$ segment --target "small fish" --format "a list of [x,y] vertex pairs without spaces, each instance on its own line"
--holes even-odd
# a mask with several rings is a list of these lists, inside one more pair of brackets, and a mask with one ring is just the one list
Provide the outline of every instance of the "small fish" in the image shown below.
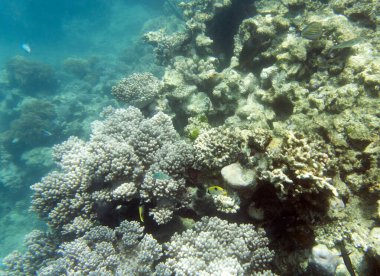
[[343,259],[345,265],[348,271],[351,276],[356,276],[356,274],[353,268],[351,261],[349,257],[349,254],[346,249],[345,246],[344,240],[342,240],[337,244],[341,251],[341,255]]
[[42,135],[48,137],[54,135],[52,133],[47,130],[42,130],[41,133]]
[[13,138],[11,142],[13,144],[15,144],[19,142],[21,140],[18,138]]
[[330,50],[340,49],[349,48],[361,42],[362,42],[363,38],[359,37],[356,37],[356,38],[351,39],[338,44],[331,47]]
[[153,174],[153,178],[157,180],[169,180],[171,177],[168,175],[162,172],[157,172]]
[[31,49],[30,45],[27,43],[23,43],[22,42],[21,47],[26,53],[30,54],[32,50]]
[[306,26],[301,32],[301,36],[306,39],[311,40],[316,40],[320,38],[322,34],[323,28],[321,23],[319,22],[312,22]]
[[139,217],[141,222],[144,222],[144,215],[143,217],[144,213],[144,206],[142,205],[140,205],[138,210],[139,212]]
[[227,191],[222,188],[223,187],[217,186],[210,186],[207,190],[208,193],[212,195],[222,195],[226,196],[227,195]]

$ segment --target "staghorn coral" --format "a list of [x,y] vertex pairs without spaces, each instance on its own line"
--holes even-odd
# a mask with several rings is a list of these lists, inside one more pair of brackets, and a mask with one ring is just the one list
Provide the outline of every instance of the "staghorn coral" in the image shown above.
[[112,87],[112,93],[118,100],[122,102],[136,107],[141,108],[145,107],[154,101],[155,97],[157,97],[159,93],[160,86],[160,82],[155,76],[150,73],[134,73],[126,78],[121,79],[116,85]]
[[219,275],[225,273],[233,275],[239,275],[265,272],[270,275],[269,267],[273,256],[272,252],[268,247],[268,240],[263,229],[256,229],[250,225],[244,224],[239,225],[225,221],[215,217],[204,217],[191,228],[181,234],[175,234],[165,246],[167,249],[165,262],[158,265],[156,269],[158,275],[166,275],[170,274],[183,275]]
[[[53,227],[60,228],[72,223],[76,217],[80,217],[94,221],[106,221],[112,225],[120,219],[116,207],[127,206],[134,199],[139,199],[141,203],[150,202],[157,204],[157,212],[160,208],[159,202],[164,202],[173,211],[180,206],[185,196],[183,174],[185,169],[190,163],[192,159],[191,147],[179,139],[168,116],[160,113],[149,119],[145,119],[138,109],[131,107],[127,109],[111,109],[105,111],[105,121],[95,121],[92,127],[92,134],[89,142],[85,142],[77,138],[73,137],[61,145],[56,146],[54,150],[54,156],[61,170],[51,172],[38,183],[32,186],[34,192],[32,208],[49,221]],[[154,172],[164,172],[170,176],[169,182],[151,178]],[[120,190],[128,190],[127,194],[120,196]]]

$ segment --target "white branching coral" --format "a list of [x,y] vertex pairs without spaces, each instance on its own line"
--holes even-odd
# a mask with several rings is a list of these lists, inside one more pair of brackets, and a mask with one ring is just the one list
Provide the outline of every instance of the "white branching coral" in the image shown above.
[[63,243],[59,248],[60,257],[49,262],[38,271],[38,275],[100,275],[147,275],[152,273],[154,268],[154,262],[158,260],[162,254],[162,246],[149,234],[143,234],[143,228],[136,222],[123,221],[120,226],[113,229],[103,226],[94,227],[82,237],[70,242]]
[[160,80],[150,73],[134,73],[128,77],[120,80],[116,85],[112,87],[112,94],[120,101],[127,104],[140,108],[142,108],[150,104],[158,94],[160,87]]
[[239,275],[263,272],[266,271],[270,276],[269,267],[273,257],[273,252],[268,249],[268,240],[263,229],[255,229],[252,225],[244,224],[238,225],[234,223],[229,223],[216,217],[203,217],[201,221],[197,222],[194,227],[181,234],[175,234],[167,245],[167,258],[165,262],[158,265],[157,270],[158,275],[224,275],[227,271],[229,275]]
[[[55,157],[60,170],[51,172],[38,183],[32,186],[34,192],[32,208],[42,216],[47,218],[53,227],[58,228],[70,223],[77,217],[98,221],[105,215],[104,210],[108,210],[114,217],[117,213],[116,206],[127,206],[132,199],[140,199],[142,203],[147,202],[164,201],[166,206],[170,206],[172,211],[179,207],[184,197],[184,172],[192,160],[192,151],[190,146],[179,139],[170,119],[167,115],[160,113],[146,120],[138,109],[131,107],[127,109],[110,109],[105,111],[105,120],[93,123],[92,127],[93,131],[89,142],[85,142],[77,138],[73,137],[61,145],[55,147]],[[153,177],[154,173],[164,173],[170,180],[164,181]]]
[[235,213],[239,210],[240,206],[240,200],[239,196],[235,193],[231,193],[227,194],[220,194],[210,195],[211,199],[213,202],[217,210],[221,212],[228,213]]
[[226,129],[222,127],[217,128],[213,128],[204,132],[199,135],[194,144],[195,154],[196,166],[200,168],[216,169],[220,169],[225,166],[231,163],[236,162],[238,156],[241,151],[240,147],[242,143],[241,137],[237,135],[230,129]]

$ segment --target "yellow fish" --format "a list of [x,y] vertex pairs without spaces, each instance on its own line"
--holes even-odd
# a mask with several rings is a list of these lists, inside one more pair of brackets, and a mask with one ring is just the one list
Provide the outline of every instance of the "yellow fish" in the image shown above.
[[142,205],[140,205],[138,211],[139,209],[139,217],[141,222],[144,222],[144,216],[143,218],[144,210],[144,206]]
[[212,195],[222,195],[226,196],[227,195],[227,191],[222,188],[223,187],[217,186],[210,186],[207,190],[208,193]]

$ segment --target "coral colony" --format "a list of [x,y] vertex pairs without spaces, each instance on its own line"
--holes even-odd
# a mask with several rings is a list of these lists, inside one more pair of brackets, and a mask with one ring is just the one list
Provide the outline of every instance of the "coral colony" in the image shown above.
[[[143,38],[153,49],[157,63],[164,66],[164,75],[159,78],[148,72],[135,73],[120,80],[112,89],[112,95],[123,104],[122,108],[107,107],[102,114],[103,118],[92,123],[90,139],[71,138],[53,148],[54,159],[58,166],[33,186],[32,210],[49,223],[48,232],[34,231],[26,237],[26,253],[14,252],[3,260],[5,275],[337,275],[374,275],[380,271],[380,124],[379,107],[380,85],[380,19],[377,1],[257,0],[191,0],[182,2],[168,1],[179,15],[169,20],[183,21],[183,28],[170,33],[164,28],[146,33]],[[20,74],[14,64],[21,61],[13,60],[8,66],[13,73],[11,81],[17,82]],[[41,81],[27,78],[20,86],[26,89],[27,83]],[[51,74],[48,68],[41,69],[44,75]],[[22,66],[37,66],[26,63]]]

